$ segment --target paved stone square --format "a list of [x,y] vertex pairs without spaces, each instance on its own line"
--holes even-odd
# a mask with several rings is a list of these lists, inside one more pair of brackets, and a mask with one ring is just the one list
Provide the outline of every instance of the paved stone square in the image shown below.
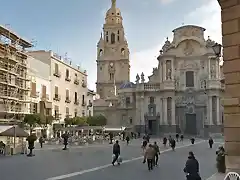
[[[189,145],[189,140],[187,140],[183,143],[177,143],[177,148],[175,152],[162,147],[162,141],[159,139],[155,139],[151,141],[157,140],[161,150],[160,160],[159,167],[155,168],[153,172],[148,172],[146,165],[142,163],[141,139],[137,140],[133,140],[128,147],[125,142],[121,142],[121,155],[125,162],[119,166],[112,167],[111,163],[112,157],[112,145],[107,144],[95,146],[91,146],[82,148],[71,148],[66,151],[61,150],[60,147],[56,148],[35,151],[36,156],[29,158],[25,156],[3,157],[0,158],[1,179],[8,180],[56,180],[60,179],[73,180],[92,180],[101,179],[108,180],[112,179],[116,180],[129,179],[145,179],[155,179],[174,180],[184,180],[185,178],[183,171],[184,166],[187,159],[188,151],[193,151],[200,163],[201,175],[203,179],[206,179],[216,172],[215,163],[215,151],[218,145],[217,143],[215,149],[209,149],[207,142],[198,139],[196,145]],[[29,176],[30,173],[33,176]]]

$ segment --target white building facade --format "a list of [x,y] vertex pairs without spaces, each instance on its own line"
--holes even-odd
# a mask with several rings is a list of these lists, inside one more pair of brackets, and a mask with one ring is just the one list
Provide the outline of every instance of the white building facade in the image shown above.
[[88,96],[89,91],[87,87],[87,76],[86,71],[80,69],[80,67],[74,67],[71,63],[64,60],[59,56],[55,54],[51,51],[30,51],[29,54],[39,60],[48,64],[50,68],[49,67],[50,92],[49,98],[52,102],[52,114],[55,119],[55,123],[64,124],[64,119],[67,117],[86,116],[88,112],[89,101]]

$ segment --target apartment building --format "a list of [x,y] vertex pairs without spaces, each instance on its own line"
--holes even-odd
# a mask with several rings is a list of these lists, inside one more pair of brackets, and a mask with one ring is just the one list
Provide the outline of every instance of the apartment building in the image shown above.
[[89,103],[93,101],[89,101],[88,97],[90,97],[88,88],[87,87],[87,75],[85,70],[81,70],[81,68],[73,66],[71,62],[59,56],[51,51],[44,51],[33,51],[29,52],[29,55],[49,65],[50,67],[49,71],[51,95],[50,100],[51,98],[52,104],[52,113],[55,118],[57,123],[63,124],[66,117],[86,116],[88,111]]
[[27,75],[27,58],[26,49],[32,47],[32,44],[19,36],[17,34],[2,26],[0,26],[0,119],[1,123],[15,123],[22,120],[25,114],[29,114],[29,93],[30,89],[29,84],[29,79]]

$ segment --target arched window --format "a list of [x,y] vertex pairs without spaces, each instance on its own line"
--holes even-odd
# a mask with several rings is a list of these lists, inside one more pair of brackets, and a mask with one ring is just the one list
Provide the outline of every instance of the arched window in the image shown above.
[[102,56],[103,54],[103,50],[101,48],[99,51],[99,56]]
[[106,33],[106,42],[110,41],[109,40],[108,35],[108,30]]
[[123,47],[121,50],[121,54],[124,55],[125,55],[125,49]]
[[120,31],[118,29],[118,34],[117,39],[119,43],[120,40]]
[[115,34],[113,32],[111,35],[111,44],[114,44],[115,42]]

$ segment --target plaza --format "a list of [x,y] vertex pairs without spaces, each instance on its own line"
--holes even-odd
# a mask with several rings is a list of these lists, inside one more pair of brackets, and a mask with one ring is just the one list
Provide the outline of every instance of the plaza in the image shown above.
[[137,179],[141,180],[146,179],[155,179],[156,177],[159,179],[174,180],[172,179],[185,180],[185,175],[183,171],[189,151],[193,151],[200,164],[200,172],[203,180],[210,177],[216,172],[215,163],[215,150],[223,141],[216,141],[213,149],[209,149],[207,141],[197,139],[195,145],[190,145],[188,138],[183,142],[177,143],[176,150],[174,153],[169,147],[164,148],[161,139],[151,139],[150,142],[157,141],[160,147],[161,152],[159,164],[152,172],[148,172],[146,165],[142,163],[143,159],[142,156],[141,139],[131,140],[129,147],[125,142],[121,142],[121,155],[123,159],[123,163],[119,166],[112,166],[111,162],[112,154],[112,145],[106,144],[87,146],[89,147],[70,147],[68,151],[62,151],[62,146],[48,147],[46,146],[42,149],[36,148],[34,157],[28,158],[24,155],[20,156],[4,157],[0,159],[1,179],[8,180],[24,179],[25,180],[58,180],[62,179],[71,180],[94,180],[95,178],[109,180],[111,179],[120,180],[124,177],[124,179]]

